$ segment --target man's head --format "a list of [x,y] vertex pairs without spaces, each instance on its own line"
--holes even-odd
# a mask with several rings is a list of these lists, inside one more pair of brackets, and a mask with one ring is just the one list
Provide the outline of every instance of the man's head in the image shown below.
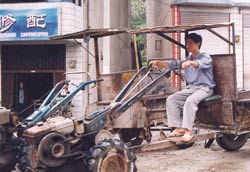
[[189,34],[188,34],[185,38],[187,50],[192,53],[193,52],[194,52],[200,49],[200,48],[202,44],[202,37],[199,35],[195,33],[191,33]]

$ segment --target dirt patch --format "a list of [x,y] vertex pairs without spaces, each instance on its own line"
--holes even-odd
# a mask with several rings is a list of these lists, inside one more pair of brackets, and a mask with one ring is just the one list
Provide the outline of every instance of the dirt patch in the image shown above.
[[168,149],[157,151],[137,154],[137,162],[138,172],[199,172],[245,172],[249,171],[250,153],[250,146],[249,141],[244,145],[244,147],[237,151],[233,152],[227,152],[220,148],[215,141],[210,148],[204,149],[204,142],[199,142],[195,143],[192,147],[185,149],[180,149],[176,148]]

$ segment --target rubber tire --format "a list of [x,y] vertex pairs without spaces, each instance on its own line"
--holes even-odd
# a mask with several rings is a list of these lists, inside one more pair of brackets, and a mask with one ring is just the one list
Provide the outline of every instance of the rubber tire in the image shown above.
[[246,142],[248,138],[248,132],[247,134],[243,134],[238,136],[231,134],[223,134],[223,136],[221,137],[217,137],[216,140],[217,144],[222,148],[227,151],[235,151],[241,148]]
[[[0,163],[0,171],[3,172],[12,172],[10,171],[14,170],[15,166],[15,164],[11,164],[10,166],[2,166]],[[1,153],[0,155],[1,157]]]
[[15,169],[15,166],[18,160],[16,156],[18,153],[18,148],[13,148],[12,150],[8,151],[2,150],[4,151],[0,152],[0,172],[10,172]]
[[[41,172],[42,171],[46,171],[45,167],[41,166],[40,162],[39,161],[36,163],[33,161],[31,161],[33,156],[32,154],[35,153],[37,154],[37,149],[34,145],[30,145],[26,143],[23,143],[21,153],[19,160],[19,164],[18,167],[21,172],[33,172],[37,171]],[[38,154],[37,156],[38,160],[39,160]]]
[[136,159],[136,157],[133,152],[129,149],[128,145],[121,141],[122,140],[112,139],[108,139],[110,140],[105,140],[96,145],[90,150],[88,154],[84,160],[84,171],[89,172],[102,172],[100,169],[102,168],[103,162],[103,161],[105,158],[109,153],[114,151],[114,150],[125,159],[127,170],[122,172],[135,172],[137,171],[135,163]]
[[129,145],[132,146],[141,145],[142,141],[143,143],[143,138],[141,138],[139,137],[140,133],[143,129],[139,128],[133,128],[129,129],[122,129],[119,133],[120,138],[123,142],[131,144]]
[[186,149],[190,147],[192,147],[195,142],[193,142],[189,143],[179,144],[176,146],[180,149]]
[[214,141],[214,138],[210,139],[205,140],[204,148],[210,148]]
[[1,124],[0,126],[0,151],[4,149],[5,145],[4,147],[4,143],[6,142],[6,135],[5,130]]

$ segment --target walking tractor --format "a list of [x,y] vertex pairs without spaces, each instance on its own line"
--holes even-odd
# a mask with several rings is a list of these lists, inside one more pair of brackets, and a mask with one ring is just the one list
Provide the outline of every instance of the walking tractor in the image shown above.
[[[135,164],[135,157],[132,151],[138,152],[161,149],[172,146],[186,147],[191,145],[198,140],[207,140],[206,147],[215,139],[222,148],[229,151],[233,151],[241,148],[247,140],[250,130],[250,91],[241,91],[237,90],[236,75],[235,44],[234,38],[235,36],[233,23],[216,24],[179,26],[170,27],[166,26],[134,30],[112,29],[89,29],[75,33],[53,37],[54,40],[67,39],[78,39],[82,38],[86,41],[94,41],[95,52],[96,72],[97,78],[102,78],[105,80],[97,84],[98,98],[97,107],[93,110],[88,112],[83,119],[77,120],[73,118],[65,118],[61,120],[53,118],[37,125],[24,131],[24,137],[32,149],[26,151],[26,155],[35,155],[33,156],[23,156],[27,163],[27,168],[32,170],[57,168],[68,162],[74,160],[83,159],[84,167],[86,171],[102,172],[129,172],[136,171]],[[172,68],[157,70],[152,69],[150,66],[138,68],[138,59],[136,35],[141,34],[156,34],[176,45],[184,49],[187,55],[186,46],[180,42],[175,40],[168,36],[168,34],[181,34],[186,35],[190,32],[200,30],[210,32],[230,46],[232,53],[226,54],[210,54],[213,60],[214,74],[216,83],[215,94],[203,100],[200,104],[196,115],[195,126],[198,128],[203,128],[210,131],[204,134],[197,132],[193,140],[187,143],[183,144],[173,139],[163,139],[160,141],[151,141],[152,136],[151,131],[156,128],[160,128],[167,125],[166,112],[166,98],[181,87],[177,89],[172,86],[173,77],[180,77],[181,75],[178,68]],[[107,74],[101,74],[100,71],[98,42],[99,38],[110,36],[119,37],[118,34],[127,34],[131,35],[134,41],[135,56],[137,64],[137,70],[126,71]],[[230,39],[224,37],[214,30],[218,28],[227,28],[230,33]],[[106,140],[117,136],[118,134],[122,141],[115,140]],[[133,148],[130,148],[121,141],[131,144]],[[157,60],[176,60],[171,58],[163,58]],[[162,136],[165,133],[160,132]]]
[[[47,121],[51,130],[55,129],[62,134],[57,136],[55,133],[51,133],[43,142],[42,148],[47,148],[47,144],[50,145],[51,143],[46,140],[53,141],[49,138],[57,139],[54,141],[61,141],[66,138],[63,134],[70,133],[73,129],[71,124],[74,122],[75,131],[81,133],[83,130],[83,120],[69,120],[70,115],[71,116],[70,112],[66,110],[75,95],[80,91],[85,90],[86,87],[91,84],[95,84],[98,82],[102,81],[102,79],[97,80],[92,80],[85,82],[83,82],[77,85],[69,81],[64,80],[58,83],[54,87],[45,99],[39,108],[23,121],[16,126],[15,123],[15,117],[9,110],[2,107],[0,110],[0,171],[6,172],[10,172],[15,168],[16,164],[20,171],[24,172],[29,171],[44,171],[46,168],[39,164],[39,162],[37,159],[37,152],[35,147],[24,140],[23,135],[25,130],[34,126],[39,126],[43,125],[43,122]],[[129,149],[125,144],[118,140],[107,140],[98,144],[105,149],[104,151],[109,152],[111,148],[115,148],[120,151],[124,151],[120,154],[122,155],[131,158],[131,164],[133,165],[135,158],[133,154],[128,151],[125,151]],[[49,147],[50,150],[54,150],[55,152],[54,156],[60,156],[57,151],[62,144],[56,143],[53,148]],[[76,86],[71,93],[63,94],[64,89],[70,85]],[[65,160],[60,159],[56,164],[60,164]],[[69,147],[64,147],[67,148],[65,152],[69,153]],[[75,142],[70,142],[77,144],[76,140]],[[42,158],[41,154],[38,158]]]

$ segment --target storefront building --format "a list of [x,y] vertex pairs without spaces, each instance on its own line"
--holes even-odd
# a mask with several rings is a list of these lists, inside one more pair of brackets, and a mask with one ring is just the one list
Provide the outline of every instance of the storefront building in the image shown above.
[[[51,88],[59,81],[65,78],[64,73],[75,71],[84,71],[83,56],[83,51],[81,47],[81,42],[69,40],[65,41],[51,41],[50,37],[57,35],[75,32],[86,29],[86,24],[84,24],[84,14],[82,5],[80,1],[69,1],[65,2],[57,0],[58,1],[40,2],[16,1],[16,3],[10,3],[6,2],[1,4],[0,15],[0,37],[1,85],[1,106],[8,108],[12,107],[15,111],[20,112],[24,116],[29,114],[34,110],[36,102],[39,104],[38,100],[43,99]],[[82,106],[81,102],[83,98],[83,94],[77,95],[77,100],[74,105],[75,114],[78,115],[82,113]],[[24,95],[25,107],[20,108],[18,90],[21,81],[24,85]],[[76,77],[71,77],[73,81],[78,83],[85,77],[81,75]]]

